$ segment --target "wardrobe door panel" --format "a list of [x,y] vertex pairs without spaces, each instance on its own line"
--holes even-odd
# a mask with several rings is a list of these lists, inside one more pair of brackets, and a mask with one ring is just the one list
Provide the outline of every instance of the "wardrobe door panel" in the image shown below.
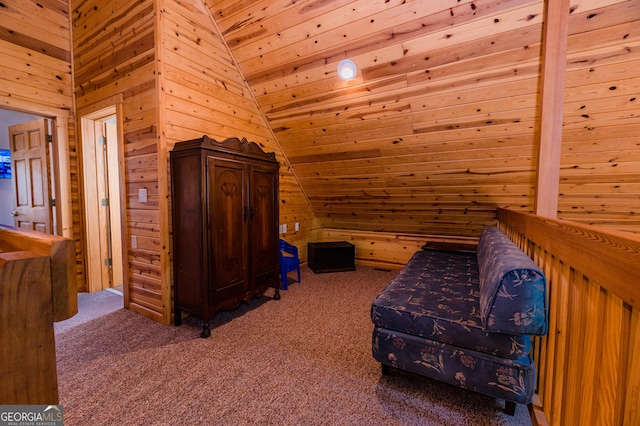
[[279,221],[277,214],[277,169],[273,167],[252,165],[250,186],[250,209],[252,214],[250,223],[251,247],[251,277],[253,286],[260,286],[264,288],[263,284],[277,285],[278,281],[278,240],[277,225]]
[[247,287],[246,277],[247,271],[247,233],[245,224],[247,219],[247,189],[246,164],[209,157],[207,159],[209,195],[208,209],[209,227],[208,225],[211,270],[210,290],[213,300],[223,300],[229,298],[242,297]]

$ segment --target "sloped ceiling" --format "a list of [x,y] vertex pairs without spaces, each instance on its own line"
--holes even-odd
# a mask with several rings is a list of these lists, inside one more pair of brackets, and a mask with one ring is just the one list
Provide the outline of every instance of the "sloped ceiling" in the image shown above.
[[[539,74],[541,53],[543,1],[536,0],[450,0],[446,1],[366,0],[269,0],[255,1],[205,0],[228,45],[323,226],[330,228],[422,234],[476,235],[483,226],[492,223],[497,205],[532,210],[534,197]],[[336,68],[339,61],[350,57],[358,66],[357,79],[347,82],[338,79]]]

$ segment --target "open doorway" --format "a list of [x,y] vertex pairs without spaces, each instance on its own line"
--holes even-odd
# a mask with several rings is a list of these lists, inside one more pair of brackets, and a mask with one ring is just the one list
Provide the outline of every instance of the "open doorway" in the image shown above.
[[123,192],[121,176],[121,162],[117,112],[114,105],[81,117],[83,178],[87,260],[87,283],[89,292],[114,289],[122,293],[125,280],[124,274],[123,217]]

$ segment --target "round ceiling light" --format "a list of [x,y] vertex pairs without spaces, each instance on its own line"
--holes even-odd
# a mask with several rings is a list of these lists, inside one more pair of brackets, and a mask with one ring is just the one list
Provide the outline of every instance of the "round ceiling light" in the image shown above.
[[357,66],[353,61],[349,59],[344,60],[340,61],[337,68],[339,77],[346,81],[352,80],[356,77],[357,73]]

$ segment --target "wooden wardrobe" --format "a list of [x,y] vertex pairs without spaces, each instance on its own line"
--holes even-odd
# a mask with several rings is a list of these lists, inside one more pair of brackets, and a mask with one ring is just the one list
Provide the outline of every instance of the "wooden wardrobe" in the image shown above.
[[173,247],[174,289],[174,324],[181,325],[183,310],[202,319],[201,338],[210,336],[209,321],[217,310],[235,308],[243,301],[249,303],[253,298],[262,296],[269,286],[275,288],[274,299],[279,299],[278,208],[278,184],[279,166],[274,153],[265,153],[256,143],[234,137],[221,141],[205,136],[201,138],[177,143],[170,153]]

